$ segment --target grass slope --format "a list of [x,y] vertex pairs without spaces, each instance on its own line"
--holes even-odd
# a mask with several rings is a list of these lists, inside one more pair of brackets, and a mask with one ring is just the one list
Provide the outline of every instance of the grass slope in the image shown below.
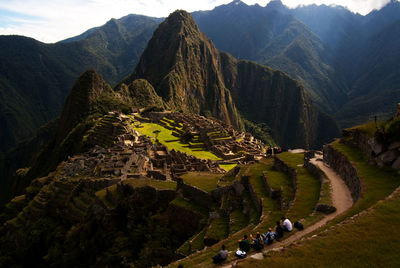
[[[357,169],[359,175],[362,180],[363,190],[362,196],[352,208],[329,223],[325,228],[336,226],[314,239],[303,242],[299,245],[293,246],[283,252],[275,253],[268,253],[268,257],[261,261],[247,260],[239,265],[241,267],[287,267],[361,267],[367,264],[372,267],[397,267],[400,263],[398,254],[400,242],[400,232],[397,227],[391,228],[400,224],[400,193],[395,194],[393,199],[381,201],[400,185],[400,177],[391,169],[368,165],[365,156],[358,150],[337,141],[332,144],[334,148],[345,154]],[[349,218],[363,211],[367,211],[353,219]],[[346,224],[337,224],[344,221]]]
[[[281,216],[287,214],[294,220],[298,220],[302,218],[306,218],[308,223],[317,220],[313,211],[318,199],[320,191],[319,185],[319,181],[316,177],[312,176],[302,167],[297,166],[303,163],[303,154],[291,155],[293,154],[281,154],[280,157],[290,165],[297,169],[298,175],[298,181],[296,199],[289,211],[290,212],[277,210],[275,201],[267,198],[262,190],[261,182],[257,180],[264,170],[273,175],[268,178],[277,186],[279,182],[283,182],[282,188],[291,188],[289,178],[276,171],[273,172],[273,160],[269,159],[263,160],[258,163],[246,166],[243,170],[246,169],[245,173],[250,175],[250,181],[257,195],[264,198],[263,204],[265,217],[261,219],[261,222],[257,222],[252,219],[249,220],[250,223],[246,227],[230,236],[226,239],[210,247],[194,254],[178,263],[173,263],[168,267],[178,267],[179,263],[186,267],[212,267],[212,256],[218,252],[223,243],[229,251],[234,251],[238,248],[237,240],[243,237],[244,234],[254,234],[258,231],[263,233],[266,232],[267,228],[275,226],[275,222],[279,220]],[[237,258],[232,254],[228,257],[228,261],[232,261]],[[286,189],[285,192],[293,193],[293,189]],[[251,203],[249,194],[246,192],[247,199]],[[277,180],[273,174],[279,173]],[[240,215],[234,215],[234,217],[240,217]]]

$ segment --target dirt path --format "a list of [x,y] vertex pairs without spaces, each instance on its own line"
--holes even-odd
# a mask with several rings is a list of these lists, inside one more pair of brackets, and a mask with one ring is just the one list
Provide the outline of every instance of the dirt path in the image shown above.
[[[278,242],[273,243],[272,246],[269,246],[262,252],[251,254],[248,257],[256,259],[263,259],[263,253],[271,250],[275,248],[286,246],[290,244],[304,236],[316,230],[348,209],[353,205],[353,201],[349,189],[339,175],[334,172],[331,168],[322,161],[322,155],[316,155],[316,158],[311,159],[311,162],[319,167],[327,176],[331,183],[332,192],[331,193],[333,206],[337,209],[334,213],[328,215],[319,221],[303,230],[296,233],[285,240]],[[234,267],[236,264],[236,260],[235,262],[225,266],[222,268]]]

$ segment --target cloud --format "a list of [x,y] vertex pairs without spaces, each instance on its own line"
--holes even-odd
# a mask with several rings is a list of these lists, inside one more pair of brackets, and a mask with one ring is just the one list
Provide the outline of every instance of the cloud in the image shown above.
[[[8,0],[0,2],[0,34],[16,34],[29,36],[44,42],[54,42],[80,34],[90,28],[102,25],[112,18],[119,18],[128,14],[140,14],[157,17],[165,17],[176,9],[184,9],[190,12],[198,10],[209,10],[219,5],[226,4],[233,0],[199,0],[195,1],[181,0],[88,0],[84,1],[80,0]],[[391,0],[282,0],[282,2],[290,7],[294,7],[300,4],[309,4],[313,3],[322,4],[332,4],[343,5],[354,11],[364,14],[375,8],[379,8]],[[249,5],[258,4],[264,7],[270,0],[241,0]],[[2,16],[1,10],[13,14],[13,16]]]

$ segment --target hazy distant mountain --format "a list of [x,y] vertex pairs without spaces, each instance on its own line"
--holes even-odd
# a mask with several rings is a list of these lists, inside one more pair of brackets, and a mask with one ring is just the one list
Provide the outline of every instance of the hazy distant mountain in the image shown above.
[[335,111],[345,100],[346,85],[343,81],[344,77],[336,72],[333,66],[335,62],[332,51],[323,43],[321,39],[306,26],[292,15],[289,9],[282,5],[281,1],[272,1],[265,8],[257,5],[249,6],[240,1],[235,1],[229,4],[220,6],[210,11],[194,12],[193,15],[201,30],[209,36],[220,50],[228,52],[240,59],[250,59],[285,72],[302,84],[318,106],[327,111]]

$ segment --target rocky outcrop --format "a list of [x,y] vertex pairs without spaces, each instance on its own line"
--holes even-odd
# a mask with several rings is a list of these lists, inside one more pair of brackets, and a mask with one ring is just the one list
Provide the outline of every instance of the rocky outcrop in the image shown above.
[[355,128],[353,129],[349,129],[343,130],[343,136],[340,141],[351,146],[355,147],[359,149],[370,158],[369,163],[377,165],[381,167],[386,166],[390,166],[396,170],[400,173],[400,142],[392,137],[387,133],[381,129],[377,129],[373,137],[361,129]]
[[343,154],[338,151],[331,145],[327,145],[323,147],[323,155],[324,161],[330,165],[330,167],[334,169],[341,177],[343,179],[350,190],[354,203],[359,199],[362,193],[362,187],[361,180],[359,177],[356,169],[347,158]]

